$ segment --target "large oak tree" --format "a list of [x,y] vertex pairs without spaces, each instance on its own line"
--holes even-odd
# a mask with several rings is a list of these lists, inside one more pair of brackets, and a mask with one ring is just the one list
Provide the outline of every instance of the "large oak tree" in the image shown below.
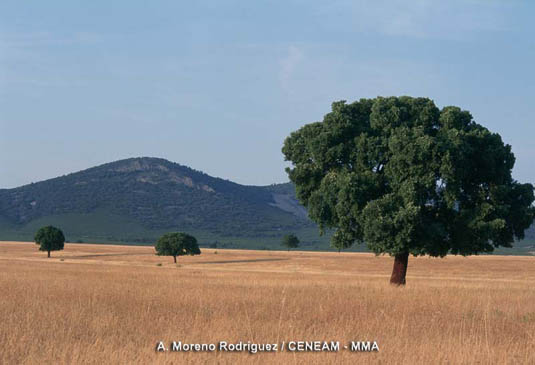
[[469,112],[456,107],[437,108],[431,99],[404,97],[362,99],[351,104],[341,101],[332,104],[332,111],[325,115],[323,121],[307,124],[287,137],[282,150],[286,160],[291,161],[292,167],[287,169],[290,179],[295,185],[298,198],[308,208],[309,216],[318,223],[322,231],[326,228],[336,228],[331,244],[338,249],[365,242],[375,254],[387,253],[395,257],[391,283],[404,285],[409,254],[442,257],[448,254],[467,255],[490,252],[496,247],[511,247],[515,238],[521,239],[534,218],[534,193],[532,184],[520,184],[512,178],[511,173],[515,160],[510,145],[504,144],[500,136],[475,122]]

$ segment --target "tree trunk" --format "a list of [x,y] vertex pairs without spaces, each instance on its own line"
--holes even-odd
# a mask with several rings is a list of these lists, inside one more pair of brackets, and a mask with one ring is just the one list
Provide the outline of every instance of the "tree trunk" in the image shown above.
[[176,256],[172,256],[174,257],[174,262],[176,265],[177,261],[177,260]]
[[50,250],[48,250],[48,258],[50,258]]
[[390,281],[391,284],[399,286],[401,285],[405,285],[406,281],[406,274],[407,270],[409,253],[396,254],[393,269]]

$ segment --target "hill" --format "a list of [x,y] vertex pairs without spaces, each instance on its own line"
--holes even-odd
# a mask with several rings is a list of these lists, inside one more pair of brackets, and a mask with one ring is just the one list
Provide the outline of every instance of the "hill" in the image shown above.
[[78,172],[12,189],[0,189],[0,238],[7,239],[21,238],[29,239],[37,227],[44,224],[57,224],[65,229],[71,240],[85,240],[89,239],[138,242],[153,241],[162,231],[179,230],[196,232],[206,239],[232,237],[234,241],[246,238],[277,238],[289,231],[316,231],[315,226],[307,217],[306,211],[296,200],[293,186],[289,183],[266,186],[245,186],[223,179],[212,177],[202,172],[163,159],[144,157],[116,161]]

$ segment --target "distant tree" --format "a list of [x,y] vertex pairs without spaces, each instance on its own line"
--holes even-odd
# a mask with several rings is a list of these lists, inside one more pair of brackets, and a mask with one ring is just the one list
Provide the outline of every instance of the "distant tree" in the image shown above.
[[37,231],[34,238],[36,244],[40,245],[39,251],[47,251],[48,255],[47,257],[50,258],[50,252],[52,251],[63,250],[64,247],[65,239],[63,232],[59,229],[53,226],[44,226]]
[[291,181],[295,184],[297,197],[308,209],[309,217],[318,223],[322,232],[327,228],[336,228],[330,243],[337,248],[349,247],[354,243],[365,243],[376,254],[388,253],[395,258],[391,279],[391,284],[404,285],[409,254],[443,257],[449,254],[467,255],[490,252],[496,247],[512,247],[513,240],[524,238],[524,231],[532,224],[535,211],[533,185],[519,183],[513,179],[511,173],[515,160],[510,145],[505,145],[499,135],[474,122],[470,113],[451,106],[438,109],[431,99],[406,97],[378,97],[347,104],[343,101],[333,103],[331,112],[325,115],[323,121],[305,125],[286,139],[282,151],[292,167],[287,169]]
[[352,246],[347,243],[349,242],[341,241],[332,241],[331,243],[331,247],[336,248],[339,254],[341,251],[342,250],[350,247]]
[[156,255],[163,256],[173,256],[175,264],[177,262],[177,256],[192,255],[197,255],[201,254],[196,238],[188,234],[184,233],[180,233],[167,233],[160,237],[155,245]]
[[299,247],[299,239],[293,234],[290,234],[283,236],[281,246],[282,246],[286,247],[290,252],[290,249]]

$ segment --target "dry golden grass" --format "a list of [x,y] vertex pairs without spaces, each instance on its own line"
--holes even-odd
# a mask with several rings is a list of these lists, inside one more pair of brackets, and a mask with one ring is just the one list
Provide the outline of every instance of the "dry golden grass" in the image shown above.
[[[64,251],[53,252],[51,260],[32,243],[0,242],[0,364],[27,363],[122,363],[289,363],[474,364],[535,364],[535,257],[482,256],[478,257],[410,258],[406,288],[394,288],[387,284],[393,259],[365,254],[250,251],[204,249],[202,256],[179,258],[179,267],[172,264],[172,258],[155,256],[152,247],[143,247],[67,244]],[[173,352],[157,353],[154,348],[160,339],[168,345],[172,341],[197,343],[250,341],[264,343],[298,340],[340,341],[341,346],[352,340],[378,341],[380,352],[367,353],[346,351],[303,353],[288,352],[268,353]]]

